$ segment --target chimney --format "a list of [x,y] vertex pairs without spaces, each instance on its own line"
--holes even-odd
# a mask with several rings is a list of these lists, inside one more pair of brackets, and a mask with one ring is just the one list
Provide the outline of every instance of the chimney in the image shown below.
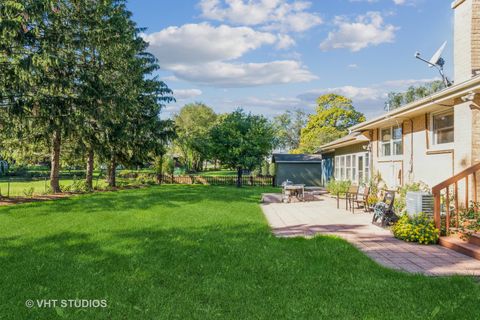
[[452,8],[455,10],[454,17],[454,80],[456,84],[463,82],[480,73],[480,0],[457,0],[452,3]]

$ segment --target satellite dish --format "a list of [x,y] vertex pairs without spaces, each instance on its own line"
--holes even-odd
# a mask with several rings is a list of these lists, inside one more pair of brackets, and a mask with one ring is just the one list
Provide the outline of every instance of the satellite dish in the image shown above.
[[444,50],[446,46],[447,42],[446,40],[442,45],[436,52],[429,61],[431,65],[429,66],[432,67],[436,65],[443,66],[445,62],[444,61],[442,57],[441,57]]
[[452,82],[446,77],[444,73],[443,68],[445,64],[445,60],[442,57],[443,52],[447,44],[446,40],[441,46],[435,53],[431,58],[430,60],[426,60],[422,58],[420,52],[416,52],[415,57],[416,58],[426,63],[431,67],[436,67],[439,72],[446,87],[452,86]]

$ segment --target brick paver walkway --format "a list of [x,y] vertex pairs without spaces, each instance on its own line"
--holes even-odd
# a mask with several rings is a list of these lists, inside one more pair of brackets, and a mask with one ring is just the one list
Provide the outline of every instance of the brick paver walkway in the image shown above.
[[342,203],[341,209],[337,209],[335,200],[327,196],[322,196],[319,201],[315,201],[299,203],[275,203],[276,196],[270,196],[264,197],[262,209],[275,235],[283,237],[301,236],[310,237],[320,233],[339,236],[350,242],[380,264],[384,266],[409,272],[431,275],[450,275],[455,274],[480,276],[480,261],[438,245],[421,245],[405,242],[394,238],[390,230],[384,229],[371,224],[371,215],[360,210],[353,214],[348,211],[344,210],[344,203]]

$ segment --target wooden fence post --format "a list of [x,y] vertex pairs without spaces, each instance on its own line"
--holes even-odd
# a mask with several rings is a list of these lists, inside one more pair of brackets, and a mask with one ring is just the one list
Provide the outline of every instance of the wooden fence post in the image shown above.
[[439,230],[441,230],[441,213],[440,215],[441,207],[441,198],[439,190],[438,192],[433,192],[434,200],[434,217],[435,227]]

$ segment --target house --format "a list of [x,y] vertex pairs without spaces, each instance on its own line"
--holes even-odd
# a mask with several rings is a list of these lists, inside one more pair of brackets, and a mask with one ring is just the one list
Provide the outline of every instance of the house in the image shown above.
[[275,163],[275,180],[278,187],[285,181],[288,180],[293,182],[296,184],[304,184],[307,186],[322,186],[322,172],[329,172],[328,167],[324,164],[327,163],[323,160],[321,155],[315,154],[312,155],[308,154],[273,154],[272,163]]
[[[357,183],[368,180],[371,175],[378,172],[389,188],[395,188],[412,182],[421,181],[432,187],[472,166],[480,161],[480,0],[458,0],[451,4],[454,11],[454,85],[425,98],[388,112],[383,115],[351,127],[349,135],[320,147],[321,155],[334,157],[334,170],[331,176],[338,180],[350,180]],[[468,187],[475,178],[462,187],[472,195],[476,194],[477,186]]]

